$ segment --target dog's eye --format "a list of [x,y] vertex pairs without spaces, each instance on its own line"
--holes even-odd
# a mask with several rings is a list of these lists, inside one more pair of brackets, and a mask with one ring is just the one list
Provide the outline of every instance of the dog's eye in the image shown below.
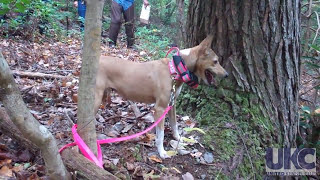
[[216,60],[215,59],[214,64],[217,64],[219,62]]

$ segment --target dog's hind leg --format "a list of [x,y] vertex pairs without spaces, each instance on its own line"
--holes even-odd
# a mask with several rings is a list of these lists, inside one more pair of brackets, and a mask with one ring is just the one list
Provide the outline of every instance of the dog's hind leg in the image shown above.
[[173,132],[173,135],[174,139],[178,140],[176,141],[181,141],[181,139],[179,138],[181,138],[178,131],[178,126],[176,118],[176,107],[175,104],[169,112],[169,121],[171,128]]
[[95,93],[95,100],[94,111],[96,114],[101,104],[103,96],[104,96],[104,89],[98,88],[96,88]]

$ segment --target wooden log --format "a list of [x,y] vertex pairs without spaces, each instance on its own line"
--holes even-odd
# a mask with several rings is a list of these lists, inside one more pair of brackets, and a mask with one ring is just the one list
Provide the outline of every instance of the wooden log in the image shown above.
[[75,149],[67,148],[69,149],[65,149],[62,153],[62,158],[69,171],[78,171],[77,178],[82,179],[95,180],[100,179],[116,180],[120,179],[118,178],[109,172],[99,167],[87,159],[82,155],[78,153]]
[[59,75],[52,74],[48,74],[37,72],[32,72],[22,71],[14,70],[11,72],[15,75],[22,77],[36,78],[49,79],[62,79],[67,77]]

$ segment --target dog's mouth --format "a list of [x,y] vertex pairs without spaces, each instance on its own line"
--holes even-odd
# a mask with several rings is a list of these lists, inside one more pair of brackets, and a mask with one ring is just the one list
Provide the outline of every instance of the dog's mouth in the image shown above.
[[215,74],[208,70],[205,70],[205,74],[207,81],[209,85],[216,85],[216,82],[214,78],[215,78]]

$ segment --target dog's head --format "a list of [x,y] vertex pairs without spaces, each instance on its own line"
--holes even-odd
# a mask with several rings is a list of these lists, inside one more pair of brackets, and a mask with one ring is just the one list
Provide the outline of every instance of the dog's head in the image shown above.
[[217,86],[217,82],[216,77],[224,78],[229,76],[227,75],[229,75],[225,69],[221,66],[218,60],[219,58],[211,48],[211,45],[213,37],[214,36],[210,35],[205,39],[197,46],[198,56],[197,61],[195,67],[195,73],[198,77],[199,78],[203,80],[205,84],[210,85]]

